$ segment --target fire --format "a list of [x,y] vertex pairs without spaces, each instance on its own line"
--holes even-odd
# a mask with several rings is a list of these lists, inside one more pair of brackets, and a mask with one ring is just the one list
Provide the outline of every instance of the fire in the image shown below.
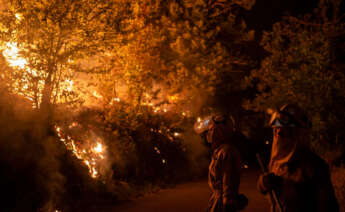
[[19,56],[20,49],[18,47],[17,43],[14,43],[8,42],[4,51],[3,52],[4,55],[6,59],[11,67],[18,67],[22,69],[24,69],[27,64],[27,61],[23,58]]
[[[94,142],[89,140],[86,142],[80,142],[76,141],[70,136],[66,136],[63,131],[61,127],[56,125],[55,128],[57,134],[61,142],[63,142],[69,150],[73,153],[75,157],[83,161],[83,162],[88,168],[90,175],[92,178],[96,178],[100,176],[101,174],[99,170],[100,167],[105,158],[105,147],[101,142],[100,138],[96,138],[97,142],[95,144]],[[67,127],[70,129],[79,125],[77,122],[73,122]],[[91,142],[91,146],[87,144]]]
[[98,91],[93,91],[92,95],[97,98],[100,99],[104,97],[97,92]]
[[18,13],[16,13],[15,16],[18,21],[22,20],[22,15]]
[[74,81],[69,79],[66,79],[65,84],[66,82],[66,89],[69,93],[70,92],[74,89],[73,88]]
[[94,147],[93,151],[97,153],[102,153],[103,151],[103,147],[101,143],[97,143],[97,145],[98,146]]
[[120,98],[116,97],[112,99],[111,100],[109,104],[112,105],[113,105],[114,102],[120,102]]
[[77,122],[71,122],[73,123],[69,125],[69,127],[70,129],[79,125],[78,124]]
[[[42,92],[44,87],[44,80],[40,79],[42,76],[37,70],[28,68],[29,62],[19,54],[26,51],[22,48],[19,44],[15,42],[7,42],[3,47],[3,55],[8,63],[10,67],[14,68],[14,72],[20,73],[21,78],[17,79],[13,86],[13,91],[18,94],[23,96],[33,102],[35,101],[34,97],[38,98],[36,102],[40,103],[42,95],[40,92]],[[71,79],[68,78],[61,82],[60,82],[58,90],[72,92],[74,83],[75,82]],[[32,87],[31,82],[33,78],[38,78],[37,90],[33,91]],[[58,95],[57,102],[64,101]],[[16,14],[17,19],[20,20],[21,15]],[[33,104],[34,108],[38,106]],[[39,92],[37,94],[33,92]]]
[[175,102],[179,99],[177,95],[172,95],[174,96],[169,96],[168,98],[170,102]]

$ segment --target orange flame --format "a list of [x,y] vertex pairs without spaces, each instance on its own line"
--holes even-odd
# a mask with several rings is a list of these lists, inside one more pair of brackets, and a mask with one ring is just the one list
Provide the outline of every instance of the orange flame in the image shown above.
[[[88,167],[90,175],[92,178],[96,178],[100,176],[100,173],[98,169],[100,161],[101,163],[105,158],[105,154],[104,156],[105,149],[104,145],[100,142],[98,141],[94,146],[87,148],[83,148],[79,145],[76,145],[82,142],[77,142],[74,140],[69,136],[65,137],[63,133],[61,127],[60,127],[56,125],[55,128],[57,134],[59,138],[74,155],[77,158],[83,161],[84,164]],[[69,125],[69,128],[75,126],[79,125],[78,124],[77,122],[73,122],[73,123]]]

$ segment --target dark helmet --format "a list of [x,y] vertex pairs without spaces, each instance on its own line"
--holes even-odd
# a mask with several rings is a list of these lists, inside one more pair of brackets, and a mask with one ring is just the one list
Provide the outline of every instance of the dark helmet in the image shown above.
[[296,105],[292,104],[284,104],[279,110],[272,113],[271,118],[269,124],[272,127],[290,127],[307,128],[311,125],[307,117],[302,109]]

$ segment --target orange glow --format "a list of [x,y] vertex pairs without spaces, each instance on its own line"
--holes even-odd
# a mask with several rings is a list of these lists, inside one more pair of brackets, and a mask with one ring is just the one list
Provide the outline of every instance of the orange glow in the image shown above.
[[92,95],[97,98],[100,99],[104,97],[97,92],[98,91],[93,91]]
[[102,153],[103,151],[103,147],[101,143],[97,143],[97,145],[98,146],[94,147],[93,151],[96,153]]
[[[19,73],[21,78],[15,80],[13,87],[13,91],[18,94],[23,96],[29,100],[33,102],[37,100],[38,104],[40,104],[42,96],[42,92],[45,85],[41,75],[38,71],[34,69],[30,69],[28,66],[28,62],[25,58],[21,57],[20,53],[26,50],[21,48],[16,42],[7,42],[3,49],[3,55],[11,68],[12,67],[15,69],[12,71]],[[66,90],[64,91],[72,92],[74,83],[72,79],[67,79],[59,83],[59,87],[57,90],[61,91]],[[35,89],[32,89],[32,78],[38,78],[38,82],[35,86]],[[57,102],[63,102],[64,100],[59,96],[57,96]],[[38,105],[33,105],[34,108]]]
[[[93,178],[97,178],[101,175],[98,169],[100,168],[100,163],[102,163],[105,158],[105,146],[101,143],[100,138],[99,138],[95,140],[99,140],[95,143],[91,142],[91,147],[90,145],[86,145],[81,142],[77,142],[69,136],[65,136],[61,128],[60,126],[59,128],[56,124],[55,129],[60,140],[60,141],[64,143],[67,148],[68,149],[73,153],[75,157],[83,161],[84,164],[88,167],[90,175]],[[69,129],[72,126],[78,126],[78,122],[73,122],[73,123],[69,125]],[[92,144],[96,144],[94,145],[92,147]],[[88,143],[90,142],[86,142],[84,143]]]
[[169,96],[168,99],[170,103],[174,103],[180,98],[176,95],[171,95],[173,96]]
[[23,18],[21,14],[17,13],[16,12],[15,16],[18,21],[22,20],[22,18]]
[[27,64],[27,61],[19,55],[20,50],[17,45],[17,43],[12,43],[8,42],[4,51],[3,50],[3,54],[6,59],[11,67],[18,67],[22,69],[24,69]]
[[68,79],[67,78],[65,82],[66,84],[66,89],[69,93],[70,92],[73,90],[73,84],[74,84],[73,80]]

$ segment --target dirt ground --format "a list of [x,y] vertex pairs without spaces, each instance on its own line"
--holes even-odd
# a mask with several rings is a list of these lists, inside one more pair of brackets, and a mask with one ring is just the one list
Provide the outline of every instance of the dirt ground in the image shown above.
[[[147,195],[131,201],[129,201],[118,206],[100,210],[98,212],[171,212],[205,212],[206,210],[208,200],[210,193],[206,179],[200,181],[187,183],[178,185],[174,188],[164,189],[156,193]],[[249,198],[249,203],[244,212],[268,212],[269,210],[268,200],[256,190],[256,181],[259,171],[245,171],[242,176],[240,192],[245,194]]]

